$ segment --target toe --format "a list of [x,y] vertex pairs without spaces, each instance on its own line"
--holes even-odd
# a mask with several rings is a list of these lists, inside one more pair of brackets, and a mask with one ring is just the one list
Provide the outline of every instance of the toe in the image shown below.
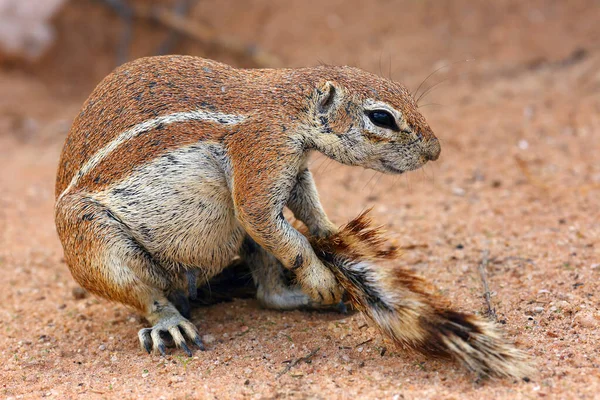
[[185,342],[182,342],[180,345],[181,349],[185,352],[188,357],[192,357],[192,352]]
[[188,321],[184,322],[186,323],[181,323],[179,326],[183,331],[188,338],[201,350],[204,351],[205,347],[202,341],[196,328],[193,324]]
[[154,327],[151,331],[151,336],[154,350],[160,352],[161,355],[164,356],[166,355],[164,342],[160,334],[160,329]]
[[168,331],[171,335],[177,347],[180,347],[187,355],[191,357],[192,353],[187,345],[185,341],[185,339],[180,330],[178,326],[173,326],[168,329]]
[[165,347],[164,343],[160,343],[156,346],[161,355],[161,356],[165,357],[166,355]]
[[138,337],[141,345],[143,349],[144,349],[150,354],[152,350],[152,342],[151,333],[152,329],[150,328],[143,328],[145,329],[141,329],[138,333]]

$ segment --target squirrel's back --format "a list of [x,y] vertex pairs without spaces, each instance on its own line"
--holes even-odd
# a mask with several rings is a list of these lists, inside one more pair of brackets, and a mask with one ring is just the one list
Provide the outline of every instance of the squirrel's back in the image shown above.
[[[160,117],[171,116],[202,109],[211,117],[225,119],[229,116],[250,114],[256,106],[254,92],[260,89],[260,69],[251,74],[214,61],[188,56],[162,56],[138,59],[119,67],[98,85],[85,103],[75,119],[65,142],[59,165],[55,190],[56,198],[66,189],[73,177],[87,161],[125,132],[155,120],[157,130],[166,129],[170,120],[161,121]],[[197,141],[207,134],[206,129],[194,129],[178,124],[177,132],[165,132],[160,135],[152,135],[151,142],[144,142],[150,137],[138,138],[137,146],[132,140],[120,149],[120,154],[115,153],[115,157],[136,157],[135,149],[143,145],[143,153],[152,152],[154,148],[165,150],[174,145],[183,145],[187,141]],[[184,127],[189,133],[187,139],[178,135]],[[101,184],[103,179],[97,177],[90,178]],[[218,135],[220,129],[212,129],[212,133]]]

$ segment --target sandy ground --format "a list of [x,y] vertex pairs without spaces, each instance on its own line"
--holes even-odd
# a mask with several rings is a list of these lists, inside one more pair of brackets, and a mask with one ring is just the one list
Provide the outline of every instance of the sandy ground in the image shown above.
[[[92,87],[112,67],[119,28],[113,15],[93,2],[74,2],[57,17],[59,41],[52,54],[37,65],[4,64],[0,71],[0,280],[0,397],[11,398],[394,398],[596,398],[600,390],[600,296],[600,46],[600,8],[595,1],[501,1],[494,2],[378,1],[206,1],[201,1],[192,13],[218,31],[246,39],[278,55],[286,66],[313,65],[320,62],[355,65],[405,83],[413,90],[434,69],[450,63],[426,82],[425,88],[443,80],[421,103],[423,112],[442,143],[442,158],[422,170],[398,178],[341,166],[316,156],[312,164],[325,208],[335,222],[342,224],[372,205],[376,219],[387,226],[398,244],[407,248],[401,261],[434,282],[461,310],[480,313],[486,310],[478,267],[485,252],[489,252],[489,281],[493,304],[506,335],[531,356],[538,372],[528,383],[505,380],[479,382],[458,365],[407,353],[382,338],[360,315],[308,312],[277,312],[260,309],[255,300],[239,300],[193,311],[193,319],[205,336],[209,351],[188,358],[174,351],[165,358],[141,352],[135,334],[145,324],[127,308],[91,297],[74,296],[76,286],[66,266],[53,223],[54,180],[58,156],[70,122]],[[150,54],[166,32],[158,26],[137,23],[131,57]],[[176,50],[246,65],[222,51],[183,41]],[[278,377],[288,363],[317,350],[313,357]]]

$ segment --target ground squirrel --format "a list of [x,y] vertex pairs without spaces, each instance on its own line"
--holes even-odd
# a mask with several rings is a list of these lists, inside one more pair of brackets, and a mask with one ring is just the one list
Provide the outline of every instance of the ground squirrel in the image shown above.
[[[315,302],[326,304],[338,302],[343,292],[332,270],[319,259],[306,236],[294,229],[282,214],[286,206],[307,226],[312,237],[328,237],[338,232],[321,206],[307,160],[310,152],[317,151],[343,164],[360,166],[395,175],[413,170],[440,156],[440,145],[409,92],[402,85],[353,67],[323,66],[295,69],[238,69],[216,62],[190,56],[164,56],[139,59],[117,68],[96,87],[76,117],[64,145],[57,174],[55,218],[66,261],[76,281],[92,293],[136,308],[154,327],[140,330],[138,339],[146,350],[166,351],[161,332],[168,332],[177,346],[190,354],[186,339],[203,348],[198,331],[175,306],[183,292],[193,296],[197,285],[218,273],[237,256],[254,258],[252,271],[260,302],[272,308],[289,309]],[[284,285],[278,263],[268,262],[273,257],[294,273],[301,289]]]

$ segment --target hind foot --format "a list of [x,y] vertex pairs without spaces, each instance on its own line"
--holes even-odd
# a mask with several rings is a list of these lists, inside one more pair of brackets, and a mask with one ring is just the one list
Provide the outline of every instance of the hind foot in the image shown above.
[[265,308],[281,310],[295,310],[293,309],[310,310],[335,311],[347,315],[348,311],[343,301],[333,305],[325,305],[315,302],[297,286],[290,286],[286,287],[280,287],[274,290],[265,290],[260,287],[257,291],[257,298],[260,304]]
[[303,292],[299,287],[279,287],[275,289],[266,290],[260,285],[257,291],[257,298],[260,304],[265,308],[281,310],[287,310],[313,308],[317,306],[308,295]]
[[149,322],[157,321],[152,328],[145,328],[137,332],[141,347],[150,353],[154,350],[159,352],[163,356],[167,355],[165,351],[170,338],[175,346],[182,349],[188,356],[192,357],[192,352],[186,343],[186,339],[192,342],[201,350],[206,350],[203,344],[198,331],[195,325],[181,315],[170,303],[165,306],[161,306],[155,303],[155,310],[148,318]]

